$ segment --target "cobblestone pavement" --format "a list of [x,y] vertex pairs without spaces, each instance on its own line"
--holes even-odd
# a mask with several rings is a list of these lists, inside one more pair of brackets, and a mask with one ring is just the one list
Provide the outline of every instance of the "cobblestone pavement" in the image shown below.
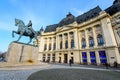
[[[42,65],[38,66],[39,65],[35,66],[25,66],[17,67],[11,68],[13,67],[9,68],[11,67],[7,68],[0,68],[0,80],[27,80],[28,77],[33,73],[41,70],[48,69],[64,68],[68,69],[72,68],[77,69],[83,69],[96,70],[100,70],[113,71],[112,69],[107,69],[90,67],[78,66],[80,67],[74,66],[70,67],[65,65],[59,65],[47,64],[43,66]],[[115,70],[114,71],[117,71],[119,71],[120,73],[120,70]]]

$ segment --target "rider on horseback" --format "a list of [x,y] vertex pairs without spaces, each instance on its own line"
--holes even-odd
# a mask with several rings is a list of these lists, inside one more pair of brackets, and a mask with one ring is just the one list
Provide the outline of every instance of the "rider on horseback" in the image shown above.
[[30,19],[28,25],[27,26],[29,30],[30,28],[31,32],[33,32],[35,35],[35,32],[32,27],[32,21]]

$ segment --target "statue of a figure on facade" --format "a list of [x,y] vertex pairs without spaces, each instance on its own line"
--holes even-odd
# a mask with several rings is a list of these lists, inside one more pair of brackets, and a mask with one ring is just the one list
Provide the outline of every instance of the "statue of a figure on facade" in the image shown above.
[[33,30],[32,25],[32,21],[30,20],[28,24],[28,25],[25,26],[25,25],[23,21],[19,19],[15,19],[15,26],[18,26],[18,31],[12,31],[12,35],[14,38],[14,33],[19,34],[19,36],[18,40],[15,41],[18,42],[22,36],[27,36],[31,39],[30,40],[27,44],[29,44],[32,40],[34,37],[36,40],[38,45],[37,32]]
[[120,19],[115,17],[112,22],[115,26],[115,29],[117,30],[117,34],[119,35],[120,38]]

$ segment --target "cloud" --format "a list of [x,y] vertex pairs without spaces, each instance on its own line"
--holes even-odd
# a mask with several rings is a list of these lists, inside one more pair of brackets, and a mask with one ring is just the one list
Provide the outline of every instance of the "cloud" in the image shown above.
[[75,12],[73,13],[77,16],[83,14],[85,11],[77,9],[78,8],[74,8],[73,7],[72,12]]

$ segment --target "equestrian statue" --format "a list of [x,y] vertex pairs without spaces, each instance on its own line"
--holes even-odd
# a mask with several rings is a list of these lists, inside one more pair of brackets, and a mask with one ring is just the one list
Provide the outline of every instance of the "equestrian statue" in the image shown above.
[[12,31],[12,37],[14,37],[14,33],[19,34],[19,36],[18,40],[15,41],[18,42],[22,36],[26,36],[30,38],[29,42],[27,44],[31,43],[32,39],[35,38],[37,42],[37,47],[38,45],[37,32],[33,30],[32,25],[32,21],[30,20],[28,24],[29,25],[25,25],[23,21],[19,19],[16,19],[15,17],[15,26],[18,26],[18,31]]

